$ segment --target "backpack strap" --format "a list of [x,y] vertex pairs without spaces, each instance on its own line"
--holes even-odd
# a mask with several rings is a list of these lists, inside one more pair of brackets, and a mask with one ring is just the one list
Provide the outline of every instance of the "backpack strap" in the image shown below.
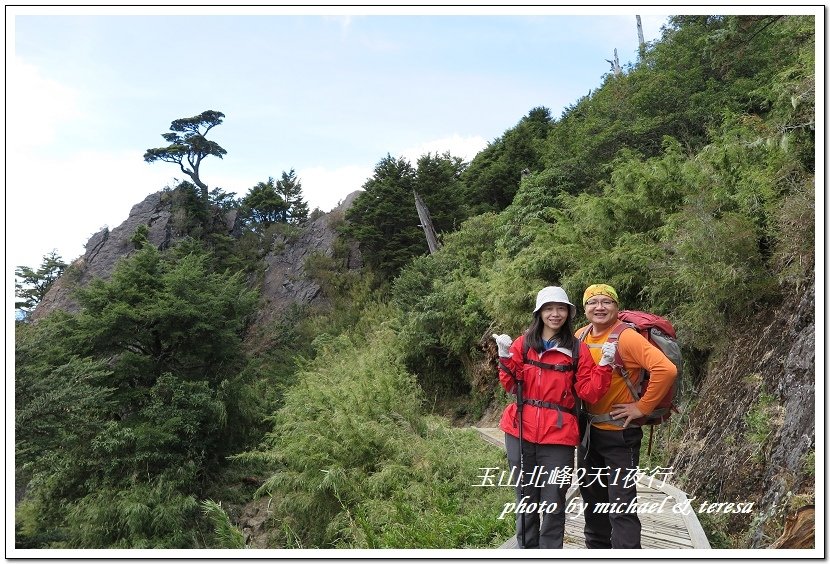
[[[640,399],[640,394],[634,385],[630,373],[623,364],[619,349],[615,352],[615,357],[612,366],[617,369],[626,385],[632,397],[635,402]],[[627,329],[633,328],[623,321],[618,321],[616,325],[612,328],[611,332],[605,342],[618,342],[621,333]],[[579,336],[579,340],[584,342],[592,326],[588,325]],[[603,344],[586,344],[591,349],[602,348]],[[642,377],[638,383],[642,385]],[[614,422],[613,418],[610,422]]]
[[572,362],[568,364],[554,364],[546,363],[529,358],[528,353],[530,346],[525,334],[523,345],[523,363],[532,365],[540,368],[562,372],[572,371],[575,379],[578,368],[579,352],[579,343],[573,350],[558,347],[554,347],[572,358]]
[[566,372],[571,371],[573,376],[572,380],[571,391],[574,398],[575,404],[574,408],[568,408],[561,405],[534,399],[524,400],[524,403],[551,409],[556,409],[558,413],[557,422],[557,427],[561,428],[563,423],[562,416],[562,411],[568,412],[578,418],[579,414],[582,409],[582,404],[581,399],[577,396],[575,384],[578,367],[580,342],[577,342],[573,350],[563,349],[558,349],[572,357],[572,362],[568,364],[552,364],[534,360],[528,358],[528,352],[530,347],[526,334],[523,344],[523,362],[541,368],[561,372]]
[[568,364],[554,364],[546,363],[532,359],[529,359],[528,354],[530,347],[526,334],[523,343],[523,363],[532,365],[540,368],[562,372],[573,371],[575,376],[578,365],[578,349],[575,353],[569,349],[558,347],[553,347],[567,355],[572,357],[572,362]]
[[583,401],[577,394],[575,383],[576,383],[577,374],[580,354],[581,342],[577,340],[574,344],[572,355],[573,377],[571,392],[574,398],[576,415],[579,420],[579,413],[584,410],[584,406]]
[[639,393],[636,389],[630,377],[630,372],[621,364],[617,366],[617,367],[634,401],[634,402],[639,401],[640,397]]
[[[620,419],[614,419],[610,413],[594,414],[588,413],[589,424],[596,423],[609,423],[616,426],[621,427],[623,426],[624,420]],[[630,427],[634,427],[638,425],[630,425]]]
[[576,371],[577,366],[575,363],[563,364],[551,364],[538,361],[531,359],[525,359],[524,362],[531,365],[536,366],[540,368],[561,372]]

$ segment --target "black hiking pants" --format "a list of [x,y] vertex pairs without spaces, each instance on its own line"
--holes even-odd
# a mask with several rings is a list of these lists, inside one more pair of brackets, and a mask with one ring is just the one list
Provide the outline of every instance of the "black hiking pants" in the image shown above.
[[[556,478],[564,473],[570,476],[574,460],[574,447],[570,446],[533,443],[525,440],[523,444],[524,488],[520,484],[516,486],[517,509],[526,509],[516,513],[517,544],[519,548],[563,548],[565,522],[566,494],[570,484],[570,478],[565,482]],[[509,464],[515,481],[519,476],[519,441],[517,437],[505,433],[505,444]],[[522,545],[522,514],[524,515],[525,533],[525,543]]]
[[587,548],[641,548],[641,524],[636,512],[624,512],[636,501],[637,493],[633,475],[639,465],[639,455],[643,431],[638,427],[616,430],[605,430],[589,426],[590,438],[588,452],[581,444],[578,450],[578,467],[586,470],[580,481],[580,493],[586,506],[585,515],[585,542]]

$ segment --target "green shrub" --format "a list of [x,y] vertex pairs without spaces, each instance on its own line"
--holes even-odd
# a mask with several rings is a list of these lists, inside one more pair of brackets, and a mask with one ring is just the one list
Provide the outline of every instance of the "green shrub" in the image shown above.
[[451,393],[468,392],[470,383],[464,372],[469,370],[477,354],[475,348],[490,321],[485,309],[484,296],[487,290],[478,279],[482,267],[491,261],[495,235],[494,228],[495,215],[487,214],[469,220],[463,224],[460,230],[447,236],[444,246],[436,253],[416,259],[395,279],[392,291],[392,300],[404,314],[399,317],[399,333],[403,350],[405,366],[418,376],[420,384],[430,393]]

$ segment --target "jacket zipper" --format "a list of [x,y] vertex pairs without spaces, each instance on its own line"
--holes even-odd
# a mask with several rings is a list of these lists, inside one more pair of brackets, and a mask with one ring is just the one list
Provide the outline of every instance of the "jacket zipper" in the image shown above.
[[[537,396],[540,400],[542,396],[541,392],[542,388],[541,384],[542,368],[541,367],[537,367]],[[542,434],[541,425],[541,416],[542,408],[537,407],[536,412],[537,416],[536,429],[539,436],[538,438],[541,439]],[[542,355],[544,352],[542,354],[538,354],[539,362],[542,362]]]

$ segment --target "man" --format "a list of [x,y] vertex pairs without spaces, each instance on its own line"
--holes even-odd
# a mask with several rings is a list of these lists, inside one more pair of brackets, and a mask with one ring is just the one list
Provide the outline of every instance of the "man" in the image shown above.
[[[600,359],[602,347],[610,337],[617,342],[617,362],[621,361],[637,390],[643,368],[650,373],[650,382],[647,392],[639,400],[635,400],[622,374],[622,368],[615,363],[608,392],[595,403],[585,403],[588,414],[586,435],[578,451],[579,467],[585,469],[585,475],[581,477],[580,492],[587,507],[585,513],[585,538],[587,548],[641,548],[641,525],[635,509],[627,513],[627,508],[636,501],[636,485],[632,476],[639,464],[639,452],[643,433],[635,420],[651,413],[665,394],[669,391],[677,373],[675,365],[656,347],[636,331],[619,321],[619,299],[614,288],[606,284],[594,284],[587,288],[583,297],[583,304],[589,324],[574,332],[589,348],[596,361]],[[598,508],[596,504],[607,504]]]

